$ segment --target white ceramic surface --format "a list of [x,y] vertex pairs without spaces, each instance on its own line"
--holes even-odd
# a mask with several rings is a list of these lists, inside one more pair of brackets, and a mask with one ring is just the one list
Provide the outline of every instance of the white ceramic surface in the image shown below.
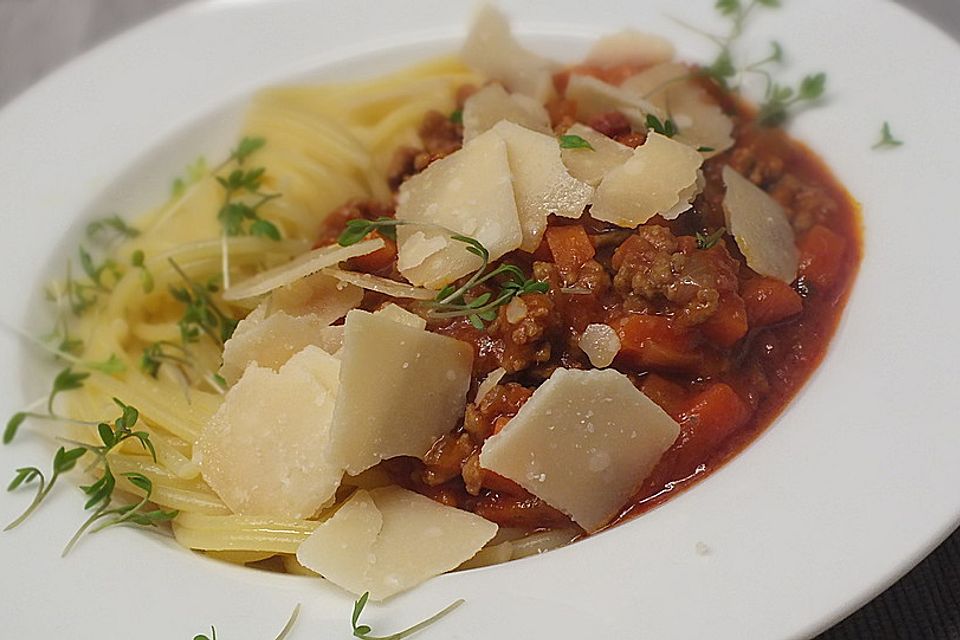
[[[823,68],[831,74],[829,104],[801,115],[793,130],[826,158],[863,206],[867,257],[842,325],[823,367],[774,426],[742,454],[698,486],[638,520],[566,549],[508,565],[442,577],[368,612],[375,629],[395,629],[462,596],[468,604],[420,637],[473,639],[541,637],[782,638],[809,636],[860,605],[907,570],[956,526],[960,512],[960,436],[953,410],[960,352],[953,319],[960,276],[953,247],[960,223],[948,200],[959,169],[954,142],[960,138],[960,87],[950,81],[960,60],[958,45],[899,6],[879,0],[808,0],[756,16],[747,38],[761,52],[773,37],[781,41],[795,63],[783,73],[788,78]],[[389,6],[368,0],[278,0],[264,4],[222,0],[177,10],[103,45],[46,79],[0,112],[0,182],[5,233],[0,238],[4,322],[42,332],[36,304],[39,278],[62,265],[86,219],[114,210],[130,214],[162,196],[170,177],[201,150],[214,157],[228,149],[245,96],[256,87],[296,77],[338,79],[387,69],[456,46],[470,10],[468,3],[431,0]],[[351,597],[317,580],[253,572],[194,557],[161,538],[133,530],[110,531],[85,539],[66,561],[58,558],[61,545],[82,519],[79,494],[65,482],[29,523],[0,537],[0,589],[5,637],[92,637],[189,638],[215,624],[220,638],[272,638],[297,601],[305,608],[292,638],[348,637]],[[668,18],[671,14],[708,27],[719,25],[710,0],[688,0],[682,10],[667,0],[594,0],[587,11],[576,1],[504,1],[526,41],[548,53],[573,61],[596,35],[630,24],[673,37],[685,58],[708,60],[710,45]],[[22,345],[5,335],[0,346],[0,405],[11,412],[45,388]],[[24,464],[49,465],[50,444],[27,433],[0,452],[0,480]],[[869,150],[885,119],[908,144],[893,153]],[[29,498],[22,493],[0,498],[0,521],[12,520]]]

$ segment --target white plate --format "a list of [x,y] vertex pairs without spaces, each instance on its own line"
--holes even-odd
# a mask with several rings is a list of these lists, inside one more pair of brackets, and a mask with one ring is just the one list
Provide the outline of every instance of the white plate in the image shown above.
[[[811,635],[862,604],[906,571],[957,526],[960,509],[960,436],[954,409],[960,359],[955,321],[960,274],[955,256],[960,223],[950,198],[960,171],[956,141],[960,139],[960,85],[951,81],[960,62],[960,49],[942,33],[891,2],[808,0],[758,14],[746,38],[762,51],[775,36],[796,64],[785,75],[826,69],[830,77],[830,104],[801,115],[793,130],[822,154],[863,206],[867,245],[862,271],[828,359],[784,415],[746,451],[698,486],[644,517],[565,550],[495,568],[444,576],[369,612],[376,629],[393,630],[462,596],[468,603],[422,638],[784,638]],[[0,243],[4,321],[35,331],[46,329],[36,316],[38,279],[72,253],[83,221],[112,210],[130,214],[161,197],[171,177],[200,150],[214,158],[226,150],[248,91],[304,72],[322,80],[384,70],[452,47],[465,28],[468,4],[441,0],[394,3],[348,0],[222,1],[183,7],[108,43],[50,76],[0,113],[0,175],[4,228]],[[62,544],[82,518],[79,496],[66,481],[29,523],[0,537],[0,590],[6,637],[90,637],[189,638],[215,624],[220,638],[272,638],[297,601],[305,605],[293,638],[348,637],[351,598],[318,580],[254,572],[194,557],[161,538],[126,529],[86,538],[66,561],[58,557]],[[708,28],[720,26],[709,0],[683,2],[592,0],[589,11],[574,1],[504,2],[529,43],[571,61],[583,52],[590,37],[631,24],[672,37],[688,59],[709,60],[711,46],[667,17],[671,13]],[[22,346],[13,338],[0,341],[0,406],[11,412],[44,389]],[[24,464],[49,464],[50,444],[28,433],[0,452],[0,481]],[[908,144],[893,153],[870,151],[885,119]],[[12,519],[28,499],[22,492],[0,500],[0,522]]]

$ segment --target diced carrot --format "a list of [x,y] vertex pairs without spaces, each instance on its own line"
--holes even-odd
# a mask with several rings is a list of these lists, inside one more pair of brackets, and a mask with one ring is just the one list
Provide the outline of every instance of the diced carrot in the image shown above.
[[592,259],[595,254],[595,250],[583,226],[579,225],[566,225],[568,226],[550,227],[546,230],[546,239],[555,263],[566,281],[570,282],[576,276],[583,264]]
[[701,355],[696,351],[694,343],[689,333],[673,326],[666,317],[647,315],[630,315],[618,321],[615,327],[621,342],[621,347],[618,357],[630,365],[642,369],[681,371],[697,370],[702,361]]
[[842,268],[846,245],[846,239],[822,225],[814,225],[797,244],[800,252],[799,272],[805,279],[824,289],[830,289],[835,285]]
[[384,247],[372,253],[350,259],[347,263],[348,268],[358,271],[369,273],[374,273],[391,266],[397,257],[397,245],[393,240],[374,231],[367,235],[367,239],[378,238],[382,239],[386,243]]
[[782,281],[772,278],[763,277],[748,280],[741,286],[741,295],[746,306],[747,316],[751,325],[757,327],[772,325],[796,315],[803,310],[803,301],[799,294],[790,286]]
[[740,340],[748,331],[747,311],[743,299],[737,294],[724,294],[720,300],[718,309],[708,320],[701,325],[701,331],[711,341],[723,347],[730,347]]
[[650,374],[646,375],[641,384],[641,391],[674,419],[679,420],[681,412],[685,407],[688,399],[688,394],[684,387],[656,374]]
[[675,479],[685,477],[695,472],[698,466],[705,463],[710,456],[714,452],[737,430],[744,426],[751,416],[750,408],[729,385],[717,382],[692,398],[687,407],[680,413],[681,434],[674,446],[673,467],[671,471]]

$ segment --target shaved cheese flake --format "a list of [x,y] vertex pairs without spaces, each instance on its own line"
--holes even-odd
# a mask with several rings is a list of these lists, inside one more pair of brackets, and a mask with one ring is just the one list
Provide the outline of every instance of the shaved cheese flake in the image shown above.
[[583,124],[577,123],[567,130],[567,135],[578,135],[590,144],[593,149],[576,148],[562,149],[561,154],[563,162],[573,177],[594,187],[600,184],[605,175],[631,158],[634,150]]
[[579,120],[584,120],[613,111],[618,110],[625,114],[635,129],[646,129],[646,114],[660,115],[659,110],[651,103],[639,97],[634,93],[587,75],[575,74],[570,76],[566,92],[567,99],[576,101]]
[[426,329],[427,321],[421,317],[394,304],[390,303],[377,311],[373,314],[380,317],[387,318],[395,322],[411,327],[422,330]]
[[464,141],[467,142],[490,129],[502,119],[544,134],[552,134],[550,118],[545,108],[539,102],[521,94],[509,94],[500,84],[490,84],[473,94],[465,101],[462,112],[464,131]]
[[333,245],[316,249],[306,253],[285,264],[263,272],[225,291],[222,298],[229,301],[240,300],[265,294],[327,268],[349,259],[373,253],[385,246],[382,239],[377,238],[363,241],[348,247]]
[[515,40],[506,17],[491,5],[483,5],[476,14],[461,52],[461,58],[467,66],[492,79],[500,82],[512,92],[523,94],[543,104],[553,93],[552,75],[559,65],[524,48]]
[[326,579],[341,587],[358,594],[363,592],[367,576],[377,559],[373,549],[383,525],[383,518],[369,493],[362,489],[354,492],[348,500],[327,520],[319,525],[311,535],[301,543],[296,552],[297,559],[300,564],[320,574]]
[[659,213],[675,217],[690,208],[692,202],[699,193],[698,182],[701,178],[699,171],[703,161],[702,156],[691,148],[660,134],[650,133],[645,144],[637,148],[627,163],[609,172],[596,191],[591,209],[591,216],[596,219],[612,223],[622,227],[635,228]]
[[343,588],[356,594],[369,592],[371,600],[379,601],[411,588],[430,578],[454,569],[475,555],[497,533],[497,525],[469,512],[443,505],[424,496],[398,487],[386,487],[368,491],[358,490],[330,519],[323,523],[301,545],[297,553],[298,561]]
[[249,365],[253,364],[276,371],[292,357],[309,345],[314,345],[322,348],[325,341],[323,332],[327,325],[314,315],[294,317],[284,312],[278,312],[257,323],[251,328],[236,332],[224,345],[223,360],[219,373],[230,386],[236,383]]
[[291,518],[309,518],[332,501],[343,474],[343,466],[331,454],[330,423],[335,405],[338,361],[317,347],[309,346],[293,357],[276,372],[251,364],[241,378],[227,393],[224,402],[202,431],[196,446],[196,459],[204,479],[230,509],[236,514]]
[[371,274],[335,269],[325,269],[323,273],[344,282],[360,288],[373,291],[396,298],[423,300],[429,300],[435,298],[436,292],[431,290],[413,286],[405,283],[399,282]]
[[518,217],[506,144],[498,134],[490,130],[469,142],[460,150],[431,164],[426,170],[404,182],[400,189],[396,214],[398,220],[425,225],[406,224],[398,227],[398,267],[403,276],[414,285],[437,289],[477,269],[481,264],[481,258],[467,251],[467,244],[448,238],[450,232],[475,238],[489,250],[491,261],[519,247],[523,238]]
[[735,141],[732,136],[734,122],[709,95],[706,91],[692,80],[691,70],[683,64],[669,63],[655,66],[624,81],[622,88],[650,101],[663,112],[670,113],[680,132],[673,139],[697,149],[704,148],[712,150],[702,152],[706,158],[712,157],[732,147]]
[[500,382],[507,372],[501,366],[488,374],[484,380],[479,384],[474,404],[478,405],[488,393],[492,391]]
[[268,299],[267,310],[269,314],[282,311],[292,316],[314,315],[322,325],[328,325],[345,316],[348,311],[359,306],[363,297],[362,289],[349,283],[341,281],[323,273],[315,273],[274,290]]
[[338,357],[338,353],[342,347],[344,329],[342,325],[326,326],[320,331],[317,345],[328,353]]
[[605,368],[610,366],[621,349],[621,343],[617,331],[605,324],[590,324],[585,329],[578,341],[580,347],[588,357],[593,366],[599,368]]
[[667,62],[673,59],[675,52],[673,44],[668,40],[659,36],[644,33],[632,29],[628,29],[603,37],[596,41],[586,56],[585,64],[603,67],[612,67],[620,65],[651,66]]
[[766,193],[729,166],[723,168],[723,179],[727,190],[722,204],[726,219],[726,226],[746,259],[748,266],[759,274],[779,279],[790,284],[796,279],[799,256],[793,230],[782,206]]
[[564,217],[579,218],[593,193],[593,187],[572,177],[562,162],[559,143],[554,136],[541,134],[507,121],[501,121],[492,130],[506,142],[510,168],[513,176],[513,186],[523,239],[520,248],[531,253],[540,245],[546,227],[548,215],[555,214]]
[[706,180],[702,170],[698,170],[696,182],[680,192],[677,204],[669,210],[659,213],[666,220],[674,220],[691,208],[692,203],[703,190],[706,184]]
[[536,496],[565,513],[588,532],[594,532],[610,522],[629,499],[679,434],[679,425],[634,386],[626,376],[614,370],[576,370],[558,369],[534,393],[502,431],[487,440],[481,452],[480,463],[482,467],[514,481]]
[[[351,475],[355,475],[385,459],[403,455],[423,458],[437,437],[446,433],[462,419],[471,376],[473,351],[466,343],[402,324],[384,316],[355,310],[349,313],[345,322],[344,345],[341,352],[340,389],[335,411],[332,431],[334,447]],[[371,384],[379,379],[384,384]]]

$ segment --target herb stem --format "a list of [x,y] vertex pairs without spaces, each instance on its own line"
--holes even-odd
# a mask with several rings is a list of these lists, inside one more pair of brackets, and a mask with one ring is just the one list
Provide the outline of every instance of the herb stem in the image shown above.
[[52,488],[56,478],[55,474],[48,485],[46,482],[43,473],[38,474],[39,480],[38,490],[33,500],[24,512],[17,518],[6,526],[3,530],[4,532],[9,531],[17,527],[25,521],[37,508],[43,501],[46,496]]
[[297,621],[301,610],[301,605],[299,602],[293,610],[289,618],[284,626],[274,640],[284,640],[290,633]]
[[84,534],[103,513],[110,502],[108,501],[93,513],[80,527],[71,538],[65,546],[61,554],[61,558],[66,557]]

